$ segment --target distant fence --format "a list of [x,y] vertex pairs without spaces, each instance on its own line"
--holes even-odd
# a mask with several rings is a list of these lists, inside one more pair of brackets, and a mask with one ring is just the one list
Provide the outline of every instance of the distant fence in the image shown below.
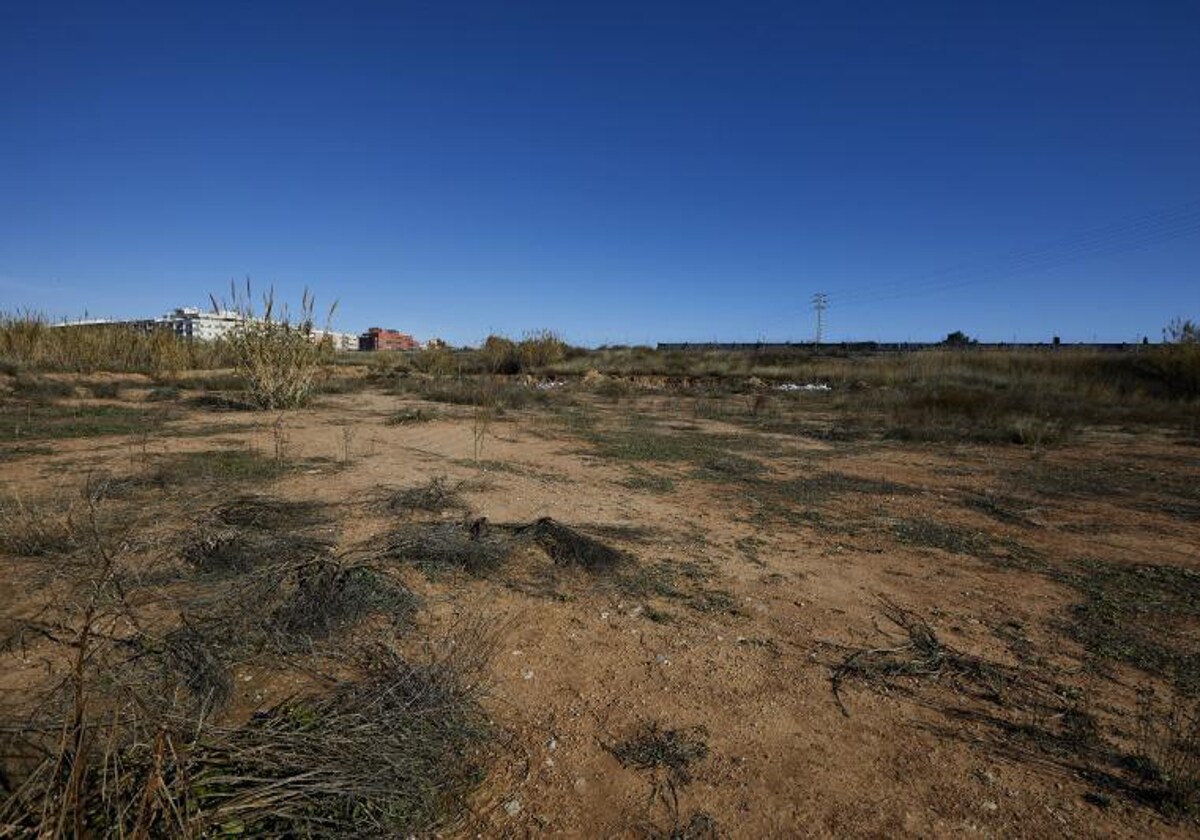
[[1122,352],[1135,351],[1145,346],[1139,343],[986,343],[982,342],[958,345],[941,342],[851,342],[829,343],[799,342],[694,342],[668,343],[660,342],[656,346],[659,351],[739,351],[762,352],[802,352],[810,354],[845,354],[894,353],[936,349],[959,351],[1004,350],[1052,351],[1061,350],[1092,350],[1110,352]]

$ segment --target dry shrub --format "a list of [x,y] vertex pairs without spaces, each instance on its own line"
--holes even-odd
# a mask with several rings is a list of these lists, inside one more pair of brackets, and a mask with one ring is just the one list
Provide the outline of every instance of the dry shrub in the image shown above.
[[351,627],[368,615],[385,614],[395,623],[406,623],[417,608],[417,599],[411,592],[369,568],[360,566],[346,566],[330,558],[299,566],[291,570],[290,591],[270,615],[266,627],[276,649],[285,652],[313,649],[314,643],[328,638]]
[[612,753],[622,764],[639,770],[664,771],[673,783],[684,784],[691,782],[691,765],[708,756],[707,731],[703,726],[680,728],[666,728],[656,721],[646,721],[641,723],[631,735],[609,748]]
[[472,575],[483,576],[494,572],[507,560],[512,550],[511,540],[505,534],[492,531],[484,518],[467,525],[455,522],[427,523],[413,523],[396,528],[386,539],[382,556],[415,564],[427,574],[434,575],[447,570],[460,570]]
[[[259,408],[270,410],[298,407],[306,404],[314,390],[314,383],[321,366],[329,354],[329,348],[314,339],[315,300],[307,290],[303,293],[299,314],[294,320],[286,305],[277,307],[273,288],[264,293],[262,314],[258,314],[253,306],[250,285],[247,281],[244,291],[231,286],[232,300],[215,307],[237,312],[243,322],[225,339],[234,357],[236,373],[245,380],[250,399]],[[329,309],[327,323],[332,317],[335,305]]]
[[478,576],[485,576],[499,569],[515,550],[524,545],[536,545],[560,567],[578,567],[594,574],[608,573],[632,560],[629,555],[548,517],[539,519],[529,524],[493,524],[481,517],[462,522],[409,523],[394,530],[385,540],[383,552],[385,557],[413,563],[431,575],[454,568]]
[[1192,813],[1200,812],[1200,702],[1195,698],[1186,699],[1177,693],[1166,703],[1160,702],[1151,688],[1144,687],[1139,690],[1138,726],[1135,758],[1137,768],[1150,787],[1149,792],[1160,805],[1170,811]]
[[79,539],[75,521],[73,505],[69,503],[59,504],[42,503],[30,504],[15,496],[0,504],[0,551],[13,555],[35,557],[69,553],[78,547]]
[[401,489],[391,494],[387,502],[388,509],[393,512],[406,513],[420,512],[429,513],[440,513],[452,510],[466,511],[467,507],[459,494],[463,483],[451,484],[447,476],[435,476],[424,484]]
[[542,517],[529,526],[516,530],[518,536],[531,539],[545,550],[557,565],[579,567],[592,572],[609,571],[631,559],[626,553],[613,548],[594,538],[581,533],[548,517]]
[[567,344],[555,331],[547,329],[526,332],[518,346],[518,353],[522,369],[528,371],[543,368],[561,361],[566,357]]
[[[292,698],[258,713],[242,725],[217,725],[199,716],[155,715],[130,686],[124,689],[120,704],[103,717],[81,718],[69,713],[55,724],[29,726],[7,736],[11,792],[0,805],[0,821],[15,834],[54,838],[83,833],[100,836],[407,836],[442,828],[460,811],[463,799],[478,781],[487,725],[474,700],[478,684],[470,656],[456,656],[416,665],[379,646],[359,654],[355,678],[339,681],[330,695]],[[84,701],[94,685],[84,682]]]

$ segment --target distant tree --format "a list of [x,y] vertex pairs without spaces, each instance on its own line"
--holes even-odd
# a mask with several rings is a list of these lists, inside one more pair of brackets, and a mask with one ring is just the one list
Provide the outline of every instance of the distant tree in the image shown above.
[[946,346],[957,347],[963,347],[979,343],[976,339],[970,338],[967,334],[960,330],[948,334],[943,342]]
[[1184,319],[1176,316],[1163,330],[1164,341],[1168,343],[1193,345],[1200,344],[1200,325],[1190,319]]

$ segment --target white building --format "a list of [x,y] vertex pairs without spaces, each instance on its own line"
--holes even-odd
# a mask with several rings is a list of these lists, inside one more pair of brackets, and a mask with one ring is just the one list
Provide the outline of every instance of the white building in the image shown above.
[[[225,337],[237,329],[245,322],[245,318],[237,311],[221,310],[214,311],[183,307],[176,309],[159,319],[157,324],[169,326],[181,338],[209,341]],[[312,329],[311,336],[314,342],[319,342],[328,337],[335,350],[358,350],[358,338],[356,334],[345,333],[320,329]]]
[[209,341],[225,337],[244,323],[244,318],[237,312],[225,310],[219,311],[207,311],[196,308],[177,308],[159,319],[158,324],[168,326],[181,338]]

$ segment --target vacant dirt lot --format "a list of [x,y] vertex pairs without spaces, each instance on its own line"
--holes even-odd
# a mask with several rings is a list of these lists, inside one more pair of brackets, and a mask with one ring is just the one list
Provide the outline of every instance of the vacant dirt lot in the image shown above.
[[[164,392],[137,376],[89,394],[69,376],[75,394],[6,403],[0,596],[5,641],[0,676],[7,730],[71,703],[63,688],[102,553],[120,568],[120,608],[107,603],[91,710],[108,710],[118,669],[140,669],[181,626],[196,629],[190,654],[137,683],[159,695],[170,678],[176,710],[198,702],[206,719],[233,728],[299,696],[327,694],[357,653],[379,644],[417,661],[466,643],[485,660],[474,699],[485,735],[451,742],[439,762],[472,766],[460,815],[441,821],[445,835],[526,836],[1195,836],[1195,760],[1179,759],[1187,725],[1172,717],[1200,687],[1200,452],[1194,439],[1168,429],[1093,425],[1051,445],[900,440],[881,434],[838,434],[849,426],[826,394],[697,394],[656,381],[603,390],[577,381],[531,394],[525,405],[499,412],[351,383],[302,410],[276,414],[238,410],[216,392]],[[273,607],[277,588],[244,602],[259,564],[277,560],[308,568],[327,557],[338,609],[296,598]],[[316,578],[297,577],[294,592],[316,598]],[[0,780],[8,797],[20,783],[12,764]],[[257,640],[242,650],[231,632]]]

